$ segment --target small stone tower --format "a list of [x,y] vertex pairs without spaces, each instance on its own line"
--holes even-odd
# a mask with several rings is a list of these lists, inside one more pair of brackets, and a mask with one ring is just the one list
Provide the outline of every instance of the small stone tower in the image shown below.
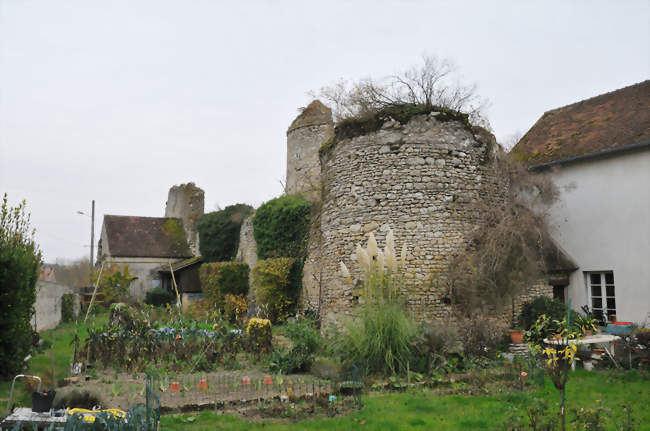
[[191,252],[195,255],[199,255],[199,242],[197,226],[198,222],[198,218],[204,214],[204,191],[200,188],[196,187],[195,183],[190,183],[172,186],[169,191],[165,209],[165,217],[173,217],[182,219],[188,242]]
[[314,100],[296,118],[287,130],[287,163],[286,192],[290,194],[299,192],[310,198],[318,196],[320,188],[320,171],[319,150],[322,144],[333,136],[334,130],[332,111],[318,100]]

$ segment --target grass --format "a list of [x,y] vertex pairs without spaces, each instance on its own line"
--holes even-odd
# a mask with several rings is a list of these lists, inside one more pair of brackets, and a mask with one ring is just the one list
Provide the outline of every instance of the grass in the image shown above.
[[[397,393],[374,394],[363,398],[364,408],[348,416],[328,419],[316,419],[290,423],[277,421],[251,422],[232,415],[220,415],[210,411],[188,414],[168,415],[162,417],[162,429],[191,431],[208,430],[294,430],[391,430],[485,430],[500,429],[510,409],[514,407],[524,408],[534,403],[536,398],[546,398],[555,406],[560,397],[548,379],[544,386],[528,392],[517,391],[489,396],[472,396],[460,395],[438,396],[428,390]],[[568,386],[567,396],[569,412],[576,408],[593,406],[599,403],[613,411],[609,430],[614,430],[614,424],[622,421],[621,405],[630,406],[640,430],[648,430],[650,422],[650,392],[647,388],[650,381],[647,375],[632,371],[623,373],[607,372],[588,372],[579,369],[573,374]]]
[[[80,340],[80,348],[87,337],[87,329],[108,323],[108,312],[96,315],[90,315],[87,323],[83,324],[83,315],[79,317],[80,321],[78,326],[74,323],[65,323],[52,330],[40,332],[41,339],[50,341],[54,347],[54,372],[56,381],[52,382],[51,363],[51,351],[49,347],[40,353],[34,354],[27,369],[23,374],[40,376],[43,382],[43,391],[55,386],[57,381],[69,376],[69,368],[72,361],[74,350],[72,342],[77,328]],[[16,406],[31,406],[31,401],[30,395],[24,387],[24,378],[16,382],[13,399]],[[0,413],[4,413],[11,388],[11,381],[0,381]]]

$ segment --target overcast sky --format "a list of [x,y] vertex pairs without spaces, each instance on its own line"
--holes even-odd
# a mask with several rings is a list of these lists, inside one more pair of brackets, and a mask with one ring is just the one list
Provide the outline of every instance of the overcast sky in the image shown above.
[[286,130],[300,107],[310,103],[306,93],[343,78],[382,77],[418,63],[423,53],[453,59],[467,82],[477,82],[479,94],[492,102],[487,114],[498,139],[505,139],[518,131],[525,133],[545,111],[647,79],[650,75],[650,1],[422,1],[268,1],[166,0],[56,1],[0,0],[0,193],[7,192],[12,205],[26,198],[46,262],[89,255],[90,220],[76,211],[90,212],[91,199],[97,200],[96,233],[105,214],[163,216],[168,189],[172,185],[193,181],[206,191],[206,211],[239,202],[257,205],[280,194],[286,166]]

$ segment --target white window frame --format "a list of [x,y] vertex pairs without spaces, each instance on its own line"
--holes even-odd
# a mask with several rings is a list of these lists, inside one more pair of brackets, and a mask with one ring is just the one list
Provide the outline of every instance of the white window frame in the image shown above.
[[[584,272],[586,295],[589,309],[595,314],[602,311],[603,323],[606,323],[610,321],[610,316],[617,314],[616,307],[616,292],[614,274],[612,270],[605,271],[592,271]],[[601,290],[601,296],[592,296],[592,286],[591,277],[593,275],[597,275],[600,277],[600,281],[599,285]],[[593,299],[601,298],[601,308],[593,308]],[[608,299],[613,299],[615,304],[615,308],[609,308],[607,302]],[[607,288],[612,287],[614,295],[608,295]],[[609,283],[607,281],[606,275],[610,275],[611,274],[613,282]],[[592,285],[596,286],[597,284]]]

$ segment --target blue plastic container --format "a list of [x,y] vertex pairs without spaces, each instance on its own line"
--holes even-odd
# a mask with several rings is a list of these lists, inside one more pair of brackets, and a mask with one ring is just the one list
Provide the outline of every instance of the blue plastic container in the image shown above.
[[626,336],[632,333],[633,326],[632,322],[612,322],[614,323],[609,323],[605,329],[605,333],[613,335]]

